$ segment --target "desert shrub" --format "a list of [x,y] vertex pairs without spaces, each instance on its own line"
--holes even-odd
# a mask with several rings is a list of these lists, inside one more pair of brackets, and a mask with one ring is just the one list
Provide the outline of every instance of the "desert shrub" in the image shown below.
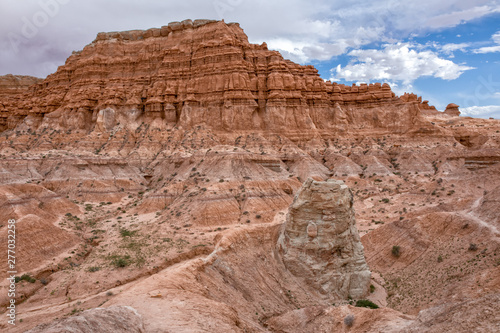
[[371,301],[369,300],[364,299],[362,300],[357,300],[355,306],[358,307],[364,307],[372,309],[376,309],[380,307],[379,306]]
[[17,275],[15,278],[15,282],[17,283],[21,281],[26,281],[31,283],[35,283],[36,281],[36,279],[32,277],[28,274],[23,274],[23,275],[19,277]]
[[136,232],[137,231],[131,231],[124,228],[122,229],[120,229],[120,235],[123,237],[129,237],[133,236]]
[[92,266],[88,268],[87,271],[90,272],[96,272],[100,270],[102,268],[98,266]]
[[399,257],[400,255],[400,246],[396,245],[392,247],[392,255],[396,257]]
[[439,255],[437,259],[437,260],[439,263],[443,261],[443,259],[441,255]]
[[370,288],[370,293],[374,293],[375,291],[375,287],[372,283],[369,288]]
[[468,250],[471,251],[476,251],[478,248],[476,244],[472,243],[470,243]]
[[347,315],[344,319],[344,323],[347,327],[351,327],[353,324],[355,319],[354,315],[350,314],[352,315]]
[[390,201],[391,200],[387,198],[383,198],[381,201],[384,203],[389,203]]
[[131,264],[130,260],[130,256],[126,255],[128,256],[118,256],[114,257],[111,263],[114,266],[118,268],[122,268],[127,266]]

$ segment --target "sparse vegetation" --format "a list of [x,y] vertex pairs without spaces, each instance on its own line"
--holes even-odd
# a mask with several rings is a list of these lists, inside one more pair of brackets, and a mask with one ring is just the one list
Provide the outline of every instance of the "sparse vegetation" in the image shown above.
[[371,301],[366,299],[361,299],[363,300],[357,300],[355,306],[358,307],[364,307],[372,309],[376,309],[380,307],[379,306]]
[[392,255],[396,257],[400,257],[400,246],[396,245],[392,247],[392,252],[391,250]]
[[23,275],[19,277],[17,275],[15,278],[15,282],[17,283],[21,281],[26,281],[31,283],[35,283],[36,281],[37,280],[29,275],[31,274],[23,274]]
[[131,231],[124,228],[122,229],[120,229],[120,235],[123,237],[130,237],[135,235],[137,231]]
[[98,266],[92,266],[88,268],[87,271],[90,272],[96,272],[100,270],[102,268]]
[[117,255],[113,256],[110,256],[111,262],[112,265],[118,268],[122,268],[130,265],[131,263],[131,259],[129,255]]

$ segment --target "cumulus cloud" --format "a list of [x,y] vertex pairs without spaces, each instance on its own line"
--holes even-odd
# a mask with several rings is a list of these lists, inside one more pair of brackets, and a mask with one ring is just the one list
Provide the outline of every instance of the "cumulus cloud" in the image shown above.
[[458,78],[464,71],[474,69],[471,67],[457,64],[449,60],[441,58],[435,53],[431,51],[417,51],[408,43],[399,43],[395,44],[387,44],[381,49],[354,50],[349,52],[348,55],[355,58],[353,62],[342,68],[340,65],[333,71],[333,80],[338,79],[343,79],[347,81],[363,81],[368,82],[372,80],[393,81],[399,81],[406,85],[423,76],[429,76],[446,80],[452,80]]
[[500,31],[499,31],[494,34],[493,34],[491,38],[496,45],[492,46],[482,47],[476,50],[473,51],[476,53],[489,53],[500,52]]
[[462,115],[467,116],[486,118],[491,117],[498,119],[500,119],[500,105],[489,105],[487,106],[473,106],[461,109],[460,110]]

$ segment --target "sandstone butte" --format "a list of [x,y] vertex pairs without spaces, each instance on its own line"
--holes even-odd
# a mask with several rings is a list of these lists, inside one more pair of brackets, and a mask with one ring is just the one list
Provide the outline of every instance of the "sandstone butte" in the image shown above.
[[[74,52],[58,70],[44,79],[12,75],[0,76],[0,248],[7,253],[8,219],[16,219],[16,269],[21,280],[16,285],[16,326],[7,323],[8,288],[6,259],[2,264],[0,285],[1,331],[11,332],[335,332],[492,332],[500,330],[500,209],[500,121],[461,117],[458,104],[450,104],[442,113],[414,94],[395,95],[387,83],[347,86],[322,80],[313,66],[300,66],[262,45],[253,45],[238,24],[204,20],[188,20],[144,31],[102,33],[81,51]],[[379,309],[355,306],[362,298],[372,301]]]

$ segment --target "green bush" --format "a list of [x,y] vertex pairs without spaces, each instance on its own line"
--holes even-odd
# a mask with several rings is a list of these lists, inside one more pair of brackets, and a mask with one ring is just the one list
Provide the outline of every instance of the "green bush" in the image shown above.
[[363,307],[372,309],[376,309],[380,307],[379,306],[371,301],[369,300],[364,299],[362,300],[357,300],[355,306],[358,307]]
[[35,283],[36,281],[36,279],[32,277],[28,274],[24,274],[20,277],[16,276],[15,279],[15,283],[17,283],[24,280],[25,281],[32,283]]
[[118,268],[121,268],[131,265],[130,256],[126,255],[128,256],[118,256],[114,257],[111,263],[114,266]]
[[396,257],[399,257],[400,255],[400,246],[396,245],[392,247],[392,255]]
[[130,237],[134,235],[135,235],[136,231],[132,231],[125,229],[120,229],[120,235],[123,237]]

